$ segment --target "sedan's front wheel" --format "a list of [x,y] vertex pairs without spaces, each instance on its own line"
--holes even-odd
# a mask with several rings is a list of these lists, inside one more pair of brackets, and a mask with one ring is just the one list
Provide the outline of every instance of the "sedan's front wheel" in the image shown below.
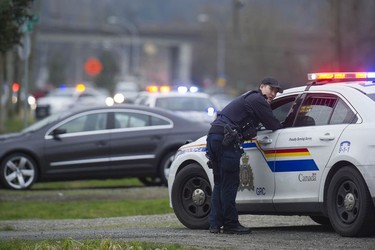
[[25,189],[29,189],[36,179],[37,175],[37,168],[35,162],[32,158],[25,154],[20,153],[16,153],[7,157],[1,162],[0,169],[0,178],[1,184],[5,186],[6,188],[20,190]]
[[333,177],[328,189],[327,202],[328,215],[332,226],[336,232],[343,236],[347,236],[351,237],[356,236],[368,236],[373,234],[375,229],[374,222],[375,222],[374,207],[373,203],[365,182],[359,172],[352,167],[347,166],[341,168]]
[[172,191],[172,204],[175,214],[182,224],[191,229],[208,229],[208,216],[211,208],[210,204],[211,200],[212,191],[210,183],[204,170],[198,164],[192,163],[183,168],[177,175],[173,184]]

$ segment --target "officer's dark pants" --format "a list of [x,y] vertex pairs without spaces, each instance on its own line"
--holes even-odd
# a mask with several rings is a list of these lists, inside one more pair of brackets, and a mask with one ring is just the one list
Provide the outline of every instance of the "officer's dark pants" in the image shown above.
[[212,161],[213,165],[214,184],[213,193],[211,199],[211,211],[209,215],[209,222],[210,226],[219,226],[234,227],[239,225],[238,217],[238,213],[235,205],[235,201],[239,184],[239,167],[241,155],[242,154],[239,149],[235,148],[232,144],[228,146],[222,146],[223,134],[209,134],[207,138],[207,148],[210,159]]

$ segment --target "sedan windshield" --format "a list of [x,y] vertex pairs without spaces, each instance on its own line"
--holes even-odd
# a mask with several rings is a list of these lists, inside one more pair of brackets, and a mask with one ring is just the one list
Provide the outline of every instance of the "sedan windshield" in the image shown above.
[[59,119],[67,114],[69,112],[61,112],[63,113],[58,113],[48,116],[45,118],[37,122],[22,130],[21,132],[27,133],[28,132],[32,132],[38,130],[46,125],[58,120]]

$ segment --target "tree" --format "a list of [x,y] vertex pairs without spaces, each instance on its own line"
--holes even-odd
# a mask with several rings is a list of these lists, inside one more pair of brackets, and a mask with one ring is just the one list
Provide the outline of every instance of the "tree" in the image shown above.
[[31,11],[31,4],[34,0],[1,0],[0,3],[0,52],[4,53],[11,49],[14,45],[19,44],[20,40],[22,36],[22,31],[20,27],[26,22],[32,18]]
[[22,36],[22,32],[21,27],[26,22],[32,18],[31,11],[31,7],[33,0],[0,0],[0,65],[0,131],[2,131],[4,126],[4,120],[3,118],[5,113],[3,109],[3,103],[2,99],[4,87],[3,84],[5,84],[9,78],[7,75],[7,52],[11,50],[15,45],[19,44]]

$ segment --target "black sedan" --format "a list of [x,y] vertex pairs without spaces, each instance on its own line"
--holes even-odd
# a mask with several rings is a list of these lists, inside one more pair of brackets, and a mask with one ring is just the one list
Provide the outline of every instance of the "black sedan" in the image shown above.
[[122,105],[110,107],[99,107],[76,111],[71,111],[50,116],[15,134],[5,134],[0,136],[0,182],[2,186],[12,189],[28,189],[36,182],[134,177],[138,178],[147,185],[166,185],[171,162],[177,149],[189,140],[194,140],[206,134],[209,128],[207,124],[190,121],[165,110],[131,105]]

